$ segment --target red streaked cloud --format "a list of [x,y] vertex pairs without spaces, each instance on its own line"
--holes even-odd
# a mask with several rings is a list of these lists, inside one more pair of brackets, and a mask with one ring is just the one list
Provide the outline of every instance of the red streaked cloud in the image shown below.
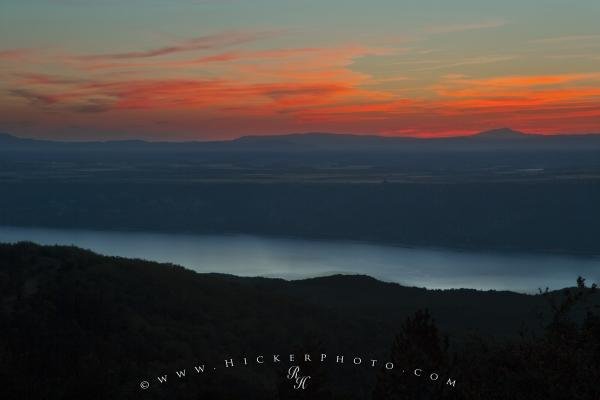
[[6,50],[0,50],[0,61],[20,61],[24,59],[30,54],[30,50],[26,49],[10,49]]
[[150,58],[171,55],[178,53],[205,50],[212,50],[251,42],[280,35],[282,31],[246,32],[234,32],[236,31],[210,35],[208,35],[186,40],[176,44],[149,49],[145,50],[81,56],[82,59],[95,60],[120,60]]
[[117,69],[146,68],[186,68],[198,66],[204,65],[202,64],[235,62],[245,60],[258,60],[284,58],[289,58],[314,53],[318,53],[323,51],[323,49],[313,48],[298,48],[296,49],[258,50],[252,51],[240,50],[217,53],[207,55],[188,59],[139,62],[124,61],[118,62],[100,60],[85,58],[83,62],[78,62],[76,66],[81,69],[89,71]]
[[[516,59],[511,55],[466,57],[446,63],[438,51],[434,62],[422,48],[390,48],[349,43],[328,46],[280,47],[269,40],[277,38],[280,32],[260,32],[225,32],[147,49],[100,54],[74,54],[64,51],[15,49],[0,51],[0,60],[9,60],[0,72],[0,101],[6,111],[0,111],[0,129],[5,121],[23,121],[23,126],[33,131],[43,126],[55,131],[71,125],[86,131],[129,131],[133,136],[159,137],[175,132],[178,138],[208,138],[233,137],[245,134],[278,133],[310,130],[398,135],[443,136],[502,126],[545,133],[600,131],[600,72],[502,74],[493,64]],[[498,20],[483,24],[437,27],[438,33],[502,26]],[[448,74],[448,67],[462,72]],[[26,56],[28,64],[20,62]],[[484,72],[473,73],[474,68]]]

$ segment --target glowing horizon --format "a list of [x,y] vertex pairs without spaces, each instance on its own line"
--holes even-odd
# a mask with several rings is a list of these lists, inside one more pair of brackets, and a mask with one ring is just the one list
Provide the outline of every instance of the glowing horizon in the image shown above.
[[152,140],[215,140],[254,135],[318,132],[436,137],[469,134],[505,126],[529,133],[600,133],[600,29],[596,22],[600,4],[585,0],[576,4],[558,1],[508,1],[503,4],[488,4],[467,0],[449,2],[381,0],[367,4],[360,1],[307,1],[286,3],[280,1],[154,0],[34,0],[27,3],[9,0],[0,5],[0,130],[21,136],[74,140],[142,138]]

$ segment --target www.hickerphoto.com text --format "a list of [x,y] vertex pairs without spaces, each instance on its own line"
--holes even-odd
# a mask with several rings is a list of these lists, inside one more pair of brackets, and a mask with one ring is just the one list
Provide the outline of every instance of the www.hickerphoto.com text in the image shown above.
[[400,370],[400,375],[412,375],[431,383],[443,384],[452,387],[456,387],[456,378],[441,376],[439,372],[426,370],[418,367],[403,367],[388,361],[383,361],[369,357],[340,355],[330,356],[326,353],[314,354],[309,353],[299,354],[289,353],[291,354],[281,354],[259,355],[252,357],[246,356],[237,358],[227,357],[211,366],[204,363],[198,363],[190,368],[182,368],[171,373],[167,372],[158,376],[141,381],[139,385],[142,390],[148,390],[154,385],[164,385],[171,381],[183,380],[191,375],[200,375],[221,370],[253,366],[259,366],[267,364],[276,365],[288,364],[292,367],[297,367],[297,364],[319,363],[325,365],[363,367],[387,371]]

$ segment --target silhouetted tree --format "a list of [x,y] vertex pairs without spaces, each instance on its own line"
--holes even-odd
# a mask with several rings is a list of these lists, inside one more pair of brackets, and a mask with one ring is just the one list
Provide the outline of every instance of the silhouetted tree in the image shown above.
[[[442,336],[437,328],[433,319],[428,310],[419,310],[411,317],[407,318],[403,324],[399,333],[395,338],[391,351],[390,359],[394,365],[393,369],[388,370],[384,368],[380,371],[373,396],[373,400],[420,399],[440,398],[445,389],[442,382],[438,381],[434,382],[429,381],[427,377],[434,372],[441,375],[447,370],[449,360],[448,347],[448,338]],[[416,369],[422,370],[422,376],[418,377],[414,373]]]

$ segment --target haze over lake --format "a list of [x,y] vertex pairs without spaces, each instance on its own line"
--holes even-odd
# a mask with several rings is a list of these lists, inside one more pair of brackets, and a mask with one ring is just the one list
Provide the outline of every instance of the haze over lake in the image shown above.
[[423,248],[413,248],[344,241],[316,241],[299,239],[271,238],[242,235],[221,235],[217,236],[132,232],[119,232],[10,227],[0,227],[0,242],[30,241],[41,244],[75,245],[103,254],[178,264],[201,273],[214,272],[246,276],[258,276],[289,279],[298,279],[338,274],[366,274],[381,280],[434,289],[461,288],[508,290],[523,292],[535,292],[540,286],[556,289],[573,285],[577,276],[581,275],[592,281],[600,281],[600,257],[562,255],[463,251]]

